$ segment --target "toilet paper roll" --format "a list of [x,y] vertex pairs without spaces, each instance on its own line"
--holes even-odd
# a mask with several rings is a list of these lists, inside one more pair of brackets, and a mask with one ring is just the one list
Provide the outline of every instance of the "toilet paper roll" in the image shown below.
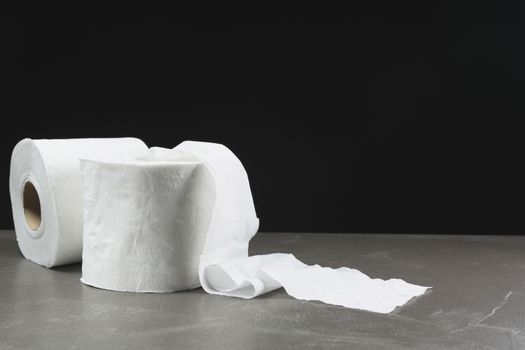
[[85,214],[82,277],[81,281],[86,284],[111,290],[141,292],[167,292],[194,288],[199,286],[198,267],[214,202],[215,190],[209,173],[202,163],[193,160],[172,162],[153,158],[147,161],[122,162],[106,162],[98,160],[81,160],[84,191]]
[[10,172],[10,192],[15,230],[20,249],[25,258],[43,266],[49,267],[81,261],[83,216],[83,199],[79,162],[80,157],[115,158],[121,159],[147,151],[147,147],[141,140],[133,138],[114,138],[112,139],[82,139],[40,140],[24,139],[15,146],[12,154]]
[[238,158],[228,149],[222,145],[198,142],[184,142],[173,150],[153,148],[147,157],[129,161],[111,161],[89,160],[81,161],[83,185],[85,196],[85,220],[82,282],[96,287],[124,291],[164,292],[196,287],[200,284],[208,293],[249,299],[283,286],[288,294],[299,299],[320,301],[336,305],[385,313],[424,293],[427,287],[413,285],[398,279],[388,280],[372,279],[357,270],[346,268],[335,269],[305,265],[290,254],[275,254],[248,256],[248,243],[258,230],[258,221],[246,172]]

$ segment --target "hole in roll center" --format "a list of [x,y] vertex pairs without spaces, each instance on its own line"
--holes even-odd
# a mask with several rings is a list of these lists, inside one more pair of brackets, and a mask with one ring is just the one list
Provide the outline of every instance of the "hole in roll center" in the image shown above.
[[36,231],[40,227],[42,218],[41,215],[41,210],[40,199],[37,191],[35,187],[31,182],[32,181],[27,181],[24,186],[23,193],[23,205],[25,220],[27,224],[32,230]]

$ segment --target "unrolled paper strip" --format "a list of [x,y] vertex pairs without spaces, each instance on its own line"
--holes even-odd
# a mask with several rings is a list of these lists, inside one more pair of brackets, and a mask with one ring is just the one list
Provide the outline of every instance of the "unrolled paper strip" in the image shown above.
[[88,157],[124,159],[128,156],[146,152],[148,148],[141,140],[134,138],[115,138],[111,139],[80,139],[40,140],[24,139],[17,144],[12,153],[9,182],[14,224],[18,243],[24,257],[38,264],[49,267],[81,261],[82,245],[83,207],[79,159]]
[[148,153],[134,160],[112,161],[89,159],[81,161],[85,214],[82,282],[97,287],[122,291],[149,292],[165,292],[193,288],[201,285],[208,293],[249,299],[281,287],[290,295],[298,299],[320,301],[331,304],[383,313],[387,313],[411,299],[424,293],[427,288],[407,283],[398,279],[387,280],[373,279],[356,270],[344,267],[337,269],[306,265],[290,254],[275,254],[248,256],[248,243],[258,230],[258,221],[246,172],[238,158],[223,145],[197,142],[185,142],[173,149],[152,148]]

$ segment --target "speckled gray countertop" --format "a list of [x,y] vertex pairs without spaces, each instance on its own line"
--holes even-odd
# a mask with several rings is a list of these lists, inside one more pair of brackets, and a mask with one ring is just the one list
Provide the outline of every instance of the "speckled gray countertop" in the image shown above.
[[333,348],[380,349],[525,349],[525,274],[525,236],[467,236],[344,234],[259,234],[252,242],[250,253],[291,252],[305,262],[335,267],[342,266],[357,268],[373,277],[389,278],[398,277],[417,284],[435,286],[430,292],[390,314],[383,315],[313,302],[298,301],[288,296],[282,289],[252,300],[246,300],[208,295],[202,289],[168,294],[140,294],[113,292],[89,287],[80,283],[80,263],[48,270],[23,259],[18,250],[13,231],[0,231],[0,349],[277,349]]

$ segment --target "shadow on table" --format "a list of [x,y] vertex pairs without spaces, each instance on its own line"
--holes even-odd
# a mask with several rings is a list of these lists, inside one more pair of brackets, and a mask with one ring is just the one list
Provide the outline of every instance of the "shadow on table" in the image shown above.
[[75,264],[62,265],[62,266],[53,267],[49,270],[65,273],[77,273],[81,271],[81,263],[73,263]]

